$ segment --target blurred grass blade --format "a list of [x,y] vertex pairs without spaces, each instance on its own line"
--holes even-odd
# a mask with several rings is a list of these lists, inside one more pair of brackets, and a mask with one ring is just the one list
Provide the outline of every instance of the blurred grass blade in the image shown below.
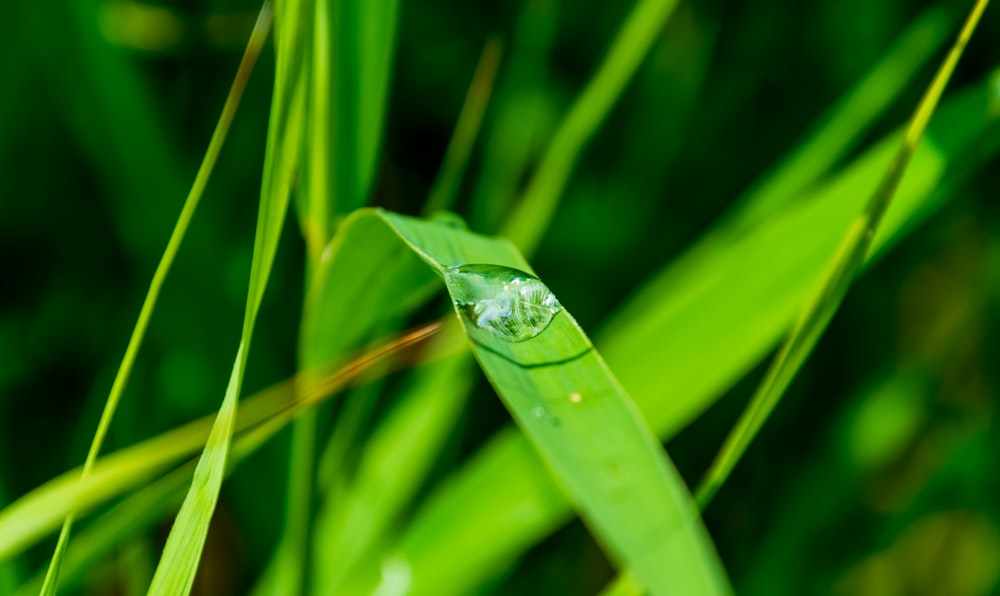
[[607,116],[652,46],[676,5],[678,0],[638,0],[616,37],[594,76],[574,102],[555,134],[521,200],[504,226],[502,234],[510,239],[526,254],[532,254],[553,217],[565,184],[582,150]]
[[825,330],[866,258],[876,232],[904,175],[951,75],[989,0],[977,0],[957,39],[920,102],[907,127],[900,147],[879,185],[863,211],[853,222],[842,242],[830,268],[817,293],[809,301],[769,369],[763,381],[711,466],[697,492],[698,503],[703,508],[710,502],[767,418]]
[[[520,342],[508,342],[462,320],[480,365],[527,436],[580,509],[582,515],[616,559],[635,568],[639,579],[655,593],[724,593],[728,590],[723,570],[684,486],[661,448],[580,328],[565,309],[558,312],[540,335]],[[527,271],[529,266],[512,245],[501,239],[482,237],[465,231],[379,211],[364,210],[345,220],[344,231],[353,226],[381,225],[395,234],[418,256],[444,277],[453,300],[460,300],[478,282],[447,268],[465,264],[485,263]],[[437,592],[433,585],[410,585],[408,592]],[[490,300],[489,288],[483,296]]]
[[[81,472],[81,479],[85,479],[92,470],[128,380],[162,287],[207,184],[209,178],[217,160],[250,75],[270,31],[270,9],[265,5],[254,28],[205,154],[194,181],[160,261],[155,271],[121,363],[114,380]],[[71,509],[64,522],[41,590],[42,594],[54,594],[58,585],[59,568],[71,533],[75,510]]]
[[[357,562],[372,554],[384,539],[386,532],[416,493],[458,418],[473,380],[466,351],[414,370],[412,382],[401,399],[378,426],[366,444],[357,466],[357,472],[350,482],[325,500],[314,521],[313,553],[321,553],[319,559],[336,561],[336,565],[315,565],[312,593],[322,594],[345,593],[343,583]],[[449,344],[465,342],[458,324],[454,323],[435,341]]]
[[[101,25],[107,3],[90,1],[64,4],[54,13],[43,3],[27,0],[5,4],[12,10],[13,29],[18,29],[21,45],[11,47],[4,62],[17,63],[28,59],[27,65],[36,82],[25,87],[31,102],[36,104],[43,89],[49,89],[45,96],[51,103],[51,113],[71,130],[74,142],[98,171],[104,187],[111,192],[107,202],[124,250],[142,263],[153,262],[163,253],[162,237],[151,230],[167,234],[169,224],[176,216],[176,201],[189,190],[190,181],[178,138],[164,117],[166,110],[157,100],[156,93],[134,58],[110,41]],[[4,86],[5,94],[14,95],[14,90]]]
[[957,18],[952,9],[934,5],[917,17],[893,43],[876,64],[824,114],[811,134],[738,199],[731,212],[738,214],[735,223],[744,230],[758,224],[789,201],[794,199],[834,166],[836,162],[854,147],[862,135],[891,104],[923,66],[945,42]]
[[[864,207],[865,198],[856,189],[875,187],[897,148],[901,134],[892,134],[854,160],[847,168],[748,232],[729,228],[724,236],[711,236],[711,245],[698,244],[654,277],[631,298],[624,309],[606,323],[597,343],[626,390],[631,394],[654,430],[665,440],[673,436],[754,365],[792,325],[797,311],[822,279],[823,269],[854,216]],[[409,563],[414,584],[434,586],[439,594],[467,593],[573,516],[569,505],[523,438],[510,429],[500,433],[431,497],[400,538],[396,549]],[[942,203],[947,195],[934,189],[940,185],[954,189],[955,182],[997,153],[996,140],[1000,115],[993,107],[995,93],[991,79],[955,93],[942,105],[913,158],[912,165],[875,240],[875,255],[889,248]],[[490,542],[468,536],[469,519],[496,524]],[[352,583],[364,591],[378,572],[376,561],[355,571]]]
[[423,209],[424,216],[429,216],[438,211],[450,209],[457,194],[490,97],[500,60],[502,49],[502,44],[499,38],[491,37],[485,45],[462,107],[454,131],[447,147],[443,163]]
[[372,192],[381,145],[395,45],[397,6],[398,0],[373,0],[362,3],[349,0],[298,0],[313,6],[312,26],[310,51],[309,92],[306,120],[309,124],[306,140],[308,152],[303,179],[303,192],[298,193],[297,205],[310,257],[314,261],[329,241],[340,218],[366,202]]
[[473,229],[494,234],[518,191],[530,164],[536,159],[541,140],[548,137],[556,119],[546,84],[551,47],[558,20],[558,0],[527,0],[520,10],[504,63],[504,73],[497,90],[484,140],[483,155],[472,195],[470,222]]

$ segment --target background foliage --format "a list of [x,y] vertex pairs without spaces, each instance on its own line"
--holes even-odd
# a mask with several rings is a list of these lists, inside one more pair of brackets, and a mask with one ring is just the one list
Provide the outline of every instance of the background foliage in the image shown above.
[[[736,590],[741,593],[989,593],[1000,579],[1000,514],[995,470],[1000,444],[996,426],[1000,244],[994,133],[957,158],[971,170],[950,187],[935,210],[856,284],[813,357],[704,517]],[[31,0],[16,0],[0,56],[0,245],[4,259],[0,312],[0,506],[82,461],[144,293],[214,126],[259,5],[238,0],[150,4],[89,0],[60,11]],[[531,263],[587,332],[614,333],[616,309],[655,273],[708,231],[756,179],[803,140],[803,133],[933,4],[940,35],[951,35],[968,3],[840,0],[810,2],[700,0],[680,3],[642,67],[576,167],[554,218]],[[396,55],[373,205],[417,215],[428,196],[482,48],[492,35],[505,45],[495,89],[455,207],[476,231],[495,232],[568,107],[587,81],[631,6],[607,2],[403,0],[399,5]],[[105,450],[123,447],[216,410],[230,372],[246,299],[274,69],[273,52],[267,51],[256,68],[198,214],[172,269]],[[256,583],[282,531],[289,437],[285,431],[237,469],[224,486],[195,589],[210,594],[244,592]],[[305,281],[305,251],[295,217],[289,217],[260,314],[243,386],[248,393],[294,374]],[[581,522],[574,521],[479,583],[478,589],[500,593],[595,592],[614,574]],[[667,448],[688,484],[696,484],[761,377],[757,368],[726,390],[717,403],[668,442]],[[478,377],[410,511],[510,418],[485,381]],[[76,590],[101,591],[147,584],[170,524],[166,519],[92,569]],[[896,98],[834,172],[906,119],[934,70],[930,59],[910,81],[885,81]],[[989,11],[951,85],[955,92],[989,76],[1000,54],[1000,19]],[[1,572],[23,579],[45,564],[55,542],[44,542]],[[370,420],[378,420],[407,381],[393,377]],[[646,362],[640,352],[634,362],[668,371],[671,362]],[[758,276],[744,271],[749,295]]]

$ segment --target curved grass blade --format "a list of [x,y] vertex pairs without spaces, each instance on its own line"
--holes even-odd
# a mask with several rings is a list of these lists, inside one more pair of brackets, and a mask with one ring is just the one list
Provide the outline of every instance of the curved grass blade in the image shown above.
[[869,253],[876,231],[885,215],[951,75],[989,0],[977,0],[957,39],[912,116],[897,153],[866,207],[851,224],[818,291],[806,305],[743,415],[728,437],[697,491],[697,500],[701,508],[707,506],[744,452],[816,344],[832,318]]
[[457,194],[491,94],[493,85],[500,62],[502,44],[499,38],[491,37],[485,45],[462,106],[456,126],[448,145],[440,171],[431,189],[423,210],[424,216],[429,216],[438,211],[450,209]]
[[[875,185],[898,144],[899,135],[891,135],[859,157],[841,173],[808,193],[753,230],[711,238],[712,246],[697,245],[634,295],[627,307],[609,321],[596,343],[659,437],[669,440],[769,351],[793,323],[795,314],[821,279],[822,269],[866,198],[855,190]],[[414,584],[434,585],[440,594],[465,593],[573,517],[570,507],[522,436],[508,429],[498,435],[431,497],[399,539],[397,550],[409,563]],[[995,141],[1000,115],[992,109],[994,93],[990,80],[954,94],[938,111],[913,159],[912,166],[875,241],[875,256],[885,251],[942,203],[955,181],[981,165],[998,151]],[[498,524],[490,541],[474,540],[466,531],[471,518]],[[363,590],[378,572],[377,563],[358,570],[352,584]]]
[[[161,289],[213,170],[249,77],[270,31],[270,11],[266,3],[254,28],[205,154],[171,236],[153,276],[120,366],[115,377],[81,472],[81,480],[87,478],[93,468],[128,380]],[[54,594],[58,583],[59,569],[70,535],[74,519],[74,512],[71,508],[64,522],[41,590],[41,594]]]
[[[659,445],[582,331],[565,310],[559,310],[538,337],[524,338],[515,332],[508,335],[522,341],[508,342],[462,319],[478,361],[516,420],[614,558],[635,567],[642,582],[657,593],[726,593],[725,575],[683,485]],[[363,210],[346,219],[344,227],[381,225],[398,236],[405,245],[442,276],[454,301],[462,302],[477,283],[492,284],[490,279],[464,277],[467,271],[448,268],[471,263],[484,263],[524,271],[530,267],[506,240],[478,236],[462,230],[377,211]],[[431,585],[408,585],[413,594],[435,590]]]
[[605,119],[654,43],[662,28],[677,4],[677,0],[640,0],[631,11],[595,74],[570,108],[565,118],[556,131],[524,195],[504,226],[502,234],[510,239],[526,254],[532,254],[553,217],[564,187],[581,151]]

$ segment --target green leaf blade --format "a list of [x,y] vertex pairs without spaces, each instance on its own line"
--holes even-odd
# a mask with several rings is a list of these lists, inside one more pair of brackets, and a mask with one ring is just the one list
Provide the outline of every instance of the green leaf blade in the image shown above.
[[[725,575],[680,478],[638,412],[571,315],[561,309],[542,333],[524,342],[506,342],[462,320],[482,368],[529,439],[605,545],[621,562],[636,566],[638,577],[656,593],[728,593]],[[382,218],[430,265],[443,273],[448,267],[473,263],[490,263],[527,271],[527,263],[509,242],[377,211],[357,216]],[[445,274],[445,282],[454,299],[463,295],[460,278]]]

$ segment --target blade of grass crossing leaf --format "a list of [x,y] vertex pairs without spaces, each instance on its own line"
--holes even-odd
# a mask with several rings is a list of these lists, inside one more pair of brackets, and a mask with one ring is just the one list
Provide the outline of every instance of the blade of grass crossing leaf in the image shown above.
[[[270,8],[265,4],[254,28],[205,154],[173,231],[152,279],[121,363],[114,380],[81,472],[81,479],[86,478],[92,470],[128,380],[163,284],[199,203],[226,137],[247,82],[270,31]],[[58,585],[59,567],[69,539],[75,514],[71,510],[64,521],[41,593],[54,594]]]
[[771,412],[829,323],[865,259],[879,224],[884,216],[949,79],[989,0],[977,0],[957,39],[920,102],[906,130],[900,148],[863,212],[852,223],[818,292],[806,306],[782,347],[744,414],[729,436],[697,492],[698,503],[703,508],[710,502]]
[[532,254],[553,217],[561,194],[579,154],[607,116],[653,44],[676,5],[678,0],[639,0],[628,16],[596,73],[571,106],[567,115],[556,131],[524,195],[504,226],[502,234],[510,239],[526,254]]
[[490,97],[502,50],[502,44],[499,38],[493,37],[487,40],[462,107],[455,129],[449,142],[441,168],[423,209],[423,215],[428,216],[438,211],[450,209],[457,194]]

